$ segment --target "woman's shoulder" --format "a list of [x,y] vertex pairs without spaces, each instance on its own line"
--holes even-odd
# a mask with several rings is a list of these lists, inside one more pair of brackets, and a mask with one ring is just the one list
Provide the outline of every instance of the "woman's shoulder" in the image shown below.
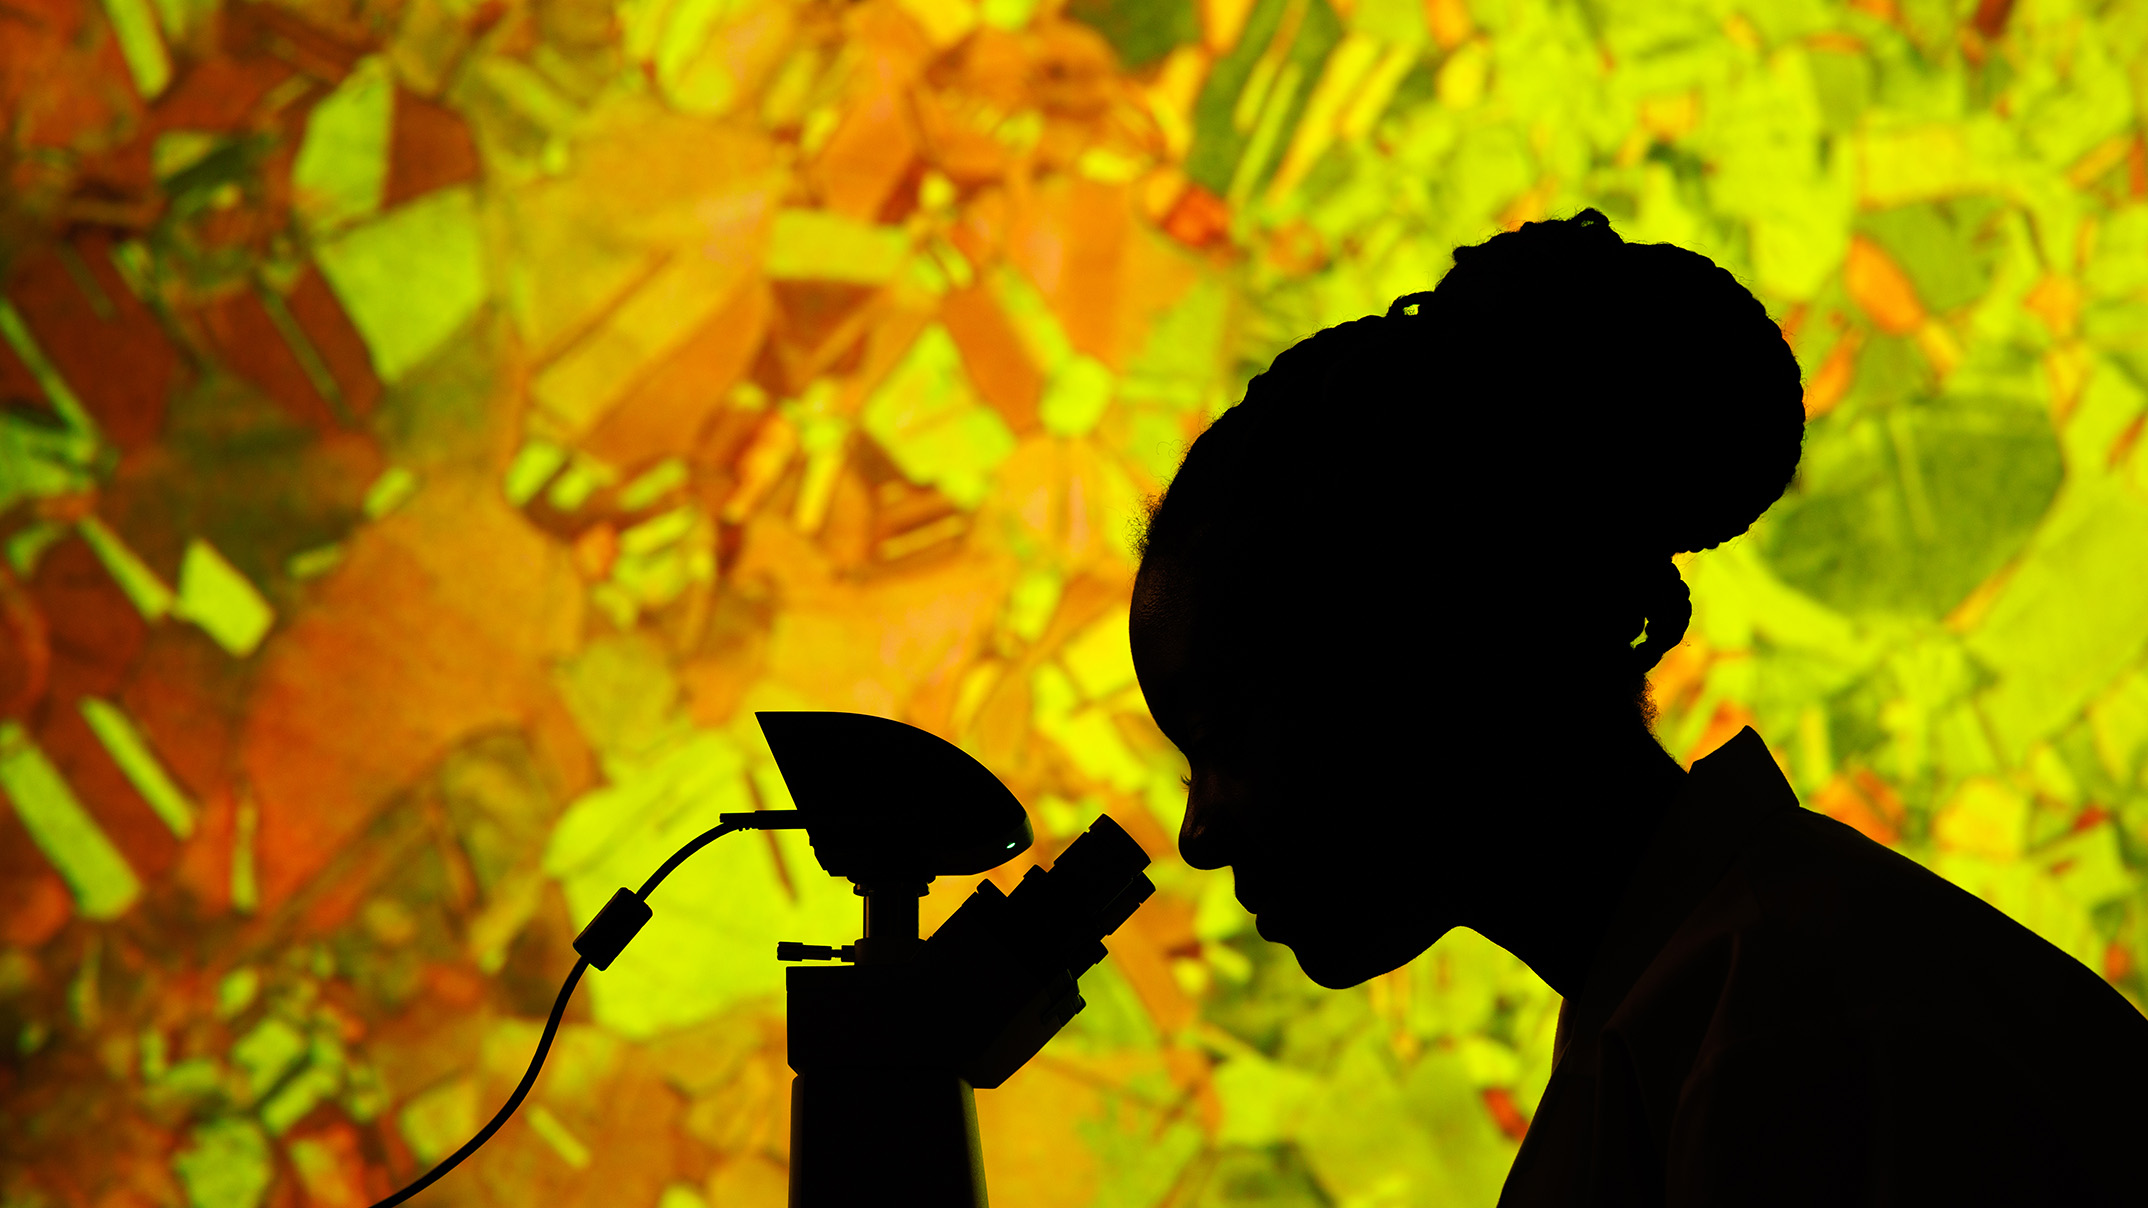
[[1808,986],[1804,1006],[1832,1018],[1875,1016],[1914,1020],[1927,1032],[2016,1038],[2033,1049],[2048,1049],[2050,1032],[2070,1033],[2066,1048],[2104,1048],[2109,1058],[2123,1058],[2148,1078],[2148,1022],[2129,1000],[2090,968],[1999,909],[1914,860],[1825,815],[1802,809],[1777,816],[1754,834],[1734,871],[1749,899],[1745,938],[1756,953],[1773,950]]

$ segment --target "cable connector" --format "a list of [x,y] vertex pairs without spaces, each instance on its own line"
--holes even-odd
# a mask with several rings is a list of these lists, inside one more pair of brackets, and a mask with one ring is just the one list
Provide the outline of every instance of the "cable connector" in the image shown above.
[[792,941],[784,941],[777,944],[777,957],[778,961],[837,960],[856,962],[856,950],[854,945],[846,945],[840,948],[823,945],[815,945]]
[[742,812],[727,812],[719,815],[719,822],[723,825],[740,829],[806,829],[807,825],[802,811],[795,809],[783,810],[761,810]]
[[652,916],[652,909],[630,890],[621,887],[576,938],[573,949],[599,971],[605,971]]

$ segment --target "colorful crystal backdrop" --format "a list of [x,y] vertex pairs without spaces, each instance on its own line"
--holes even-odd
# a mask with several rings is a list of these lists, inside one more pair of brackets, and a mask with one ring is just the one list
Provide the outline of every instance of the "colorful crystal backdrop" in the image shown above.
[[[717,813],[784,803],[752,710],[826,707],[895,716],[964,743],[1031,808],[1040,842],[1001,885],[1109,810],[1154,853],[1159,889],[1085,984],[1090,1007],[1027,1071],[979,1099],[993,1196],[1003,1205],[1490,1204],[1546,1076],[1555,998],[1517,962],[1468,933],[1354,992],[1323,993],[1248,929],[1228,880],[1175,861],[1181,762],[1146,717],[1125,649],[1130,525],[1192,437],[1281,346],[1438,280],[1453,248],[1532,218],[1601,206],[1628,237],[1694,246],[1750,282],[1800,352],[1813,420],[1800,484],[1754,534],[1688,562],[1697,622],[1655,678],[1665,744],[1687,759],[1753,721],[1811,805],[1927,861],[2139,996],[2148,836],[2148,573],[2148,164],[2136,116],[2148,82],[2148,4],[2117,0],[868,0],[15,0],[0,10],[7,132],[0,411],[0,792],[0,1197],[15,1205],[364,1205],[464,1139],[519,1075],[584,919]],[[777,940],[851,937],[857,904],[790,833],[712,846],[663,887],[646,935],[582,990],[536,1094],[486,1151],[428,1197],[440,1204],[781,1204],[788,1134]],[[928,927],[976,883],[935,884]]]

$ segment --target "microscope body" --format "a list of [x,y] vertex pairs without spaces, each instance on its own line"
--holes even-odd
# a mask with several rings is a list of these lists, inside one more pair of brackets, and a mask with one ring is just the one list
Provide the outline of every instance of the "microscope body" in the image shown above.
[[[864,900],[864,937],[843,949],[780,944],[781,959],[840,959],[850,964],[793,966],[787,973],[788,1053],[792,1070],[791,1208],[831,1208],[895,1202],[933,1208],[981,1208],[987,1203],[973,1090],[998,1087],[1084,1007],[1076,980],[1107,954],[1102,942],[1153,892],[1146,853],[1107,815],[1062,851],[1050,870],[1032,866],[1011,895],[985,880],[928,941],[918,938],[918,901],[934,876],[983,871],[1029,844],[1027,814],[981,766],[929,734],[875,718],[876,727],[865,735],[881,745],[877,768],[852,765],[857,775],[901,774],[924,754],[939,762],[938,784],[954,783],[945,751],[957,755],[1004,797],[986,827],[980,807],[958,856],[932,863],[857,828],[813,831],[816,857],[831,874],[849,877]],[[813,816],[807,795],[826,796],[805,769],[804,719],[855,718],[845,714],[761,714],[762,725],[802,812]],[[815,753],[828,767],[830,722],[814,721]],[[852,742],[846,752],[854,756],[859,722],[842,722]],[[982,792],[974,775],[965,771],[973,796]]]

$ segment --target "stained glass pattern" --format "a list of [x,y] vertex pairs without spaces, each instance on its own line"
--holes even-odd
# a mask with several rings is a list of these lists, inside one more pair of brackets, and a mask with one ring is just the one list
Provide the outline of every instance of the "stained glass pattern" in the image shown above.
[[[2148,413],[2148,6],[2128,0],[867,0],[22,0],[0,13],[7,146],[0,310],[0,1018],[0,1197],[8,1205],[364,1205],[461,1143],[518,1077],[583,921],[719,812],[786,804],[752,711],[828,707],[897,717],[961,742],[1032,810],[1037,849],[991,877],[1006,887],[1108,810],[1155,856],[1158,890],[1083,984],[1089,1007],[1025,1072],[979,1100],[992,1195],[1012,1205],[1491,1204],[1547,1075],[1556,998],[1517,961],[1468,932],[1355,991],[1321,992],[1249,928],[1228,881],[1175,860],[1183,763],[1147,718],[1124,641],[1133,523],[1192,438],[1281,347],[1439,279],[1456,244],[1594,204],[1630,239],[1675,241],[1715,257],[1766,301],[1802,360],[1811,425],[1799,483],[1751,535],[1682,562],[1696,599],[1693,632],[1653,676],[1664,744],[1686,760],[1754,723],[1806,800],[1986,897],[2140,1000],[2148,829],[2148,461],[2136,448]],[[636,946],[585,986],[524,1112],[430,1198],[440,1203],[781,1204],[789,1130],[777,940],[846,941],[857,904],[793,833],[724,840],[667,883]],[[929,929],[977,880],[947,878],[923,905]]]

